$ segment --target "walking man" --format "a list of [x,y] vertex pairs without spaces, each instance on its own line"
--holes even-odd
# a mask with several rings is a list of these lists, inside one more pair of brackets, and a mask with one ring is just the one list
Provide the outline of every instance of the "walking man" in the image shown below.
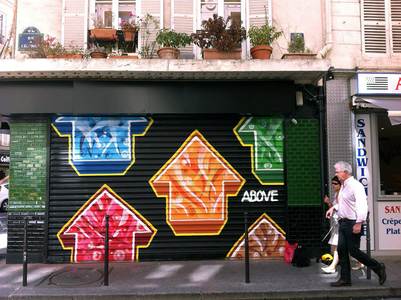
[[351,275],[349,254],[350,255],[374,271],[378,276],[380,286],[384,283],[386,279],[385,265],[370,257],[359,249],[360,245],[361,231],[362,224],[366,219],[368,210],[366,193],[362,184],[352,176],[352,168],[350,164],[346,162],[340,161],[334,165],[335,170],[335,174],[339,179],[343,183],[338,195],[338,203],[329,209],[326,214],[326,218],[330,218],[336,209],[339,219],[339,236],[338,247],[339,263],[341,267],[340,279],[330,285],[334,287],[347,286],[351,286]]

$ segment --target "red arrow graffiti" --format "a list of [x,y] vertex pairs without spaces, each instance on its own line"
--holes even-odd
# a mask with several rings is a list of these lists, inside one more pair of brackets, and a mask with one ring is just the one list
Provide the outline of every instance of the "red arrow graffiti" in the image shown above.
[[64,250],[71,250],[71,262],[96,261],[104,261],[104,255],[105,219],[109,214],[109,247],[110,251],[109,256],[109,261],[133,261],[138,259],[138,248],[147,248],[157,231],[151,224],[132,207],[121,198],[108,186],[104,185],[98,190],[60,230],[57,236]]
[[166,211],[168,223],[176,235],[218,235],[227,221],[227,208],[228,196],[236,196],[241,188],[245,181],[241,176],[208,142],[196,129],[186,140],[179,149],[159,171],[151,178],[149,182],[158,197],[166,197],[167,206]]

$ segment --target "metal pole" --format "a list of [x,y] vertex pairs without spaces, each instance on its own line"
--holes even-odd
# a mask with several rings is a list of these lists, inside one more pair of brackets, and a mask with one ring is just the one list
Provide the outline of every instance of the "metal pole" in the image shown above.
[[[369,213],[368,213],[366,221],[366,246],[367,254],[370,258],[371,257],[371,253],[370,236],[370,222]],[[366,273],[367,279],[371,279],[371,270],[368,266],[367,269],[367,275]]]
[[250,283],[250,275],[249,256],[249,248],[248,229],[248,213],[246,212],[245,211],[244,216],[245,242],[245,283]]
[[109,217],[110,216],[106,215],[105,234],[105,243],[104,247],[105,251],[104,256],[104,286],[108,286],[109,284]]
[[22,283],[24,287],[27,286],[27,266],[28,268],[27,261],[27,232],[28,222],[26,217],[24,220],[24,232],[23,251],[23,283]]

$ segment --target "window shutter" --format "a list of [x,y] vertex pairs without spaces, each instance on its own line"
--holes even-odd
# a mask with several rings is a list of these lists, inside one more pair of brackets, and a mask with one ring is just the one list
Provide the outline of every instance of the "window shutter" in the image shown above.
[[[190,35],[194,30],[194,1],[188,0],[172,0],[172,15],[171,28],[178,32],[186,33]],[[180,49],[181,57],[186,58],[193,58],[193,47],[189,46]]]
[[250,26],[246,26],[249,28],[251,25],[260,26],[266,24],[266,19],[270,25],[272,23],[271,8],[271,0],[248,0],[248,20],[247,24]]
[[[161,9],[163,0],[142,0],[140,4],[141,6],[141,18],[143,18],[148,14],[152,15],[159,23],[159,28],[150,28],[150,36],[146,39],[144,35],[144,31],[141,27],[140,31],[139,42],[141,48],[143,47],[145,42],[148,44],[155,43],[156,36],[158,29],[163,27],[162,13]],[[156,45],[155,48],[156,50]]]
[[392,52],[395,53],[401,53],[401,1],[399,0],[391,0],[391,34]]
[[364,53],[387,53],[386,25],[386,9],[385,0],[363,0],[362,5],[362,21],[363,41]]
[[85,46],[87,35],[87,18],[86,14],[87,6],[87,0],[64,0],[63,15],[63,35],[62,42],[65,47],[75,47],[84,48]]

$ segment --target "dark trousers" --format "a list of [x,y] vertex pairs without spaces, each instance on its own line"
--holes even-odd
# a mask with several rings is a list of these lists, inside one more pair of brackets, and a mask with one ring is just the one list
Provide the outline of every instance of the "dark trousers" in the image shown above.
[[339,235],[338,248],[339,262],[341,269],[340,278],[347,282],[351,282],[351,275],[350,260],[349,255],[350,255],[366,266],[370,268],[377,273],[380,268],[380,264],[375,260],[371,258],[365,253],[359,249],[360,243],[361,234],[353,234],[353,227],[355,223],[355,220],[341,219],[339,222]]

